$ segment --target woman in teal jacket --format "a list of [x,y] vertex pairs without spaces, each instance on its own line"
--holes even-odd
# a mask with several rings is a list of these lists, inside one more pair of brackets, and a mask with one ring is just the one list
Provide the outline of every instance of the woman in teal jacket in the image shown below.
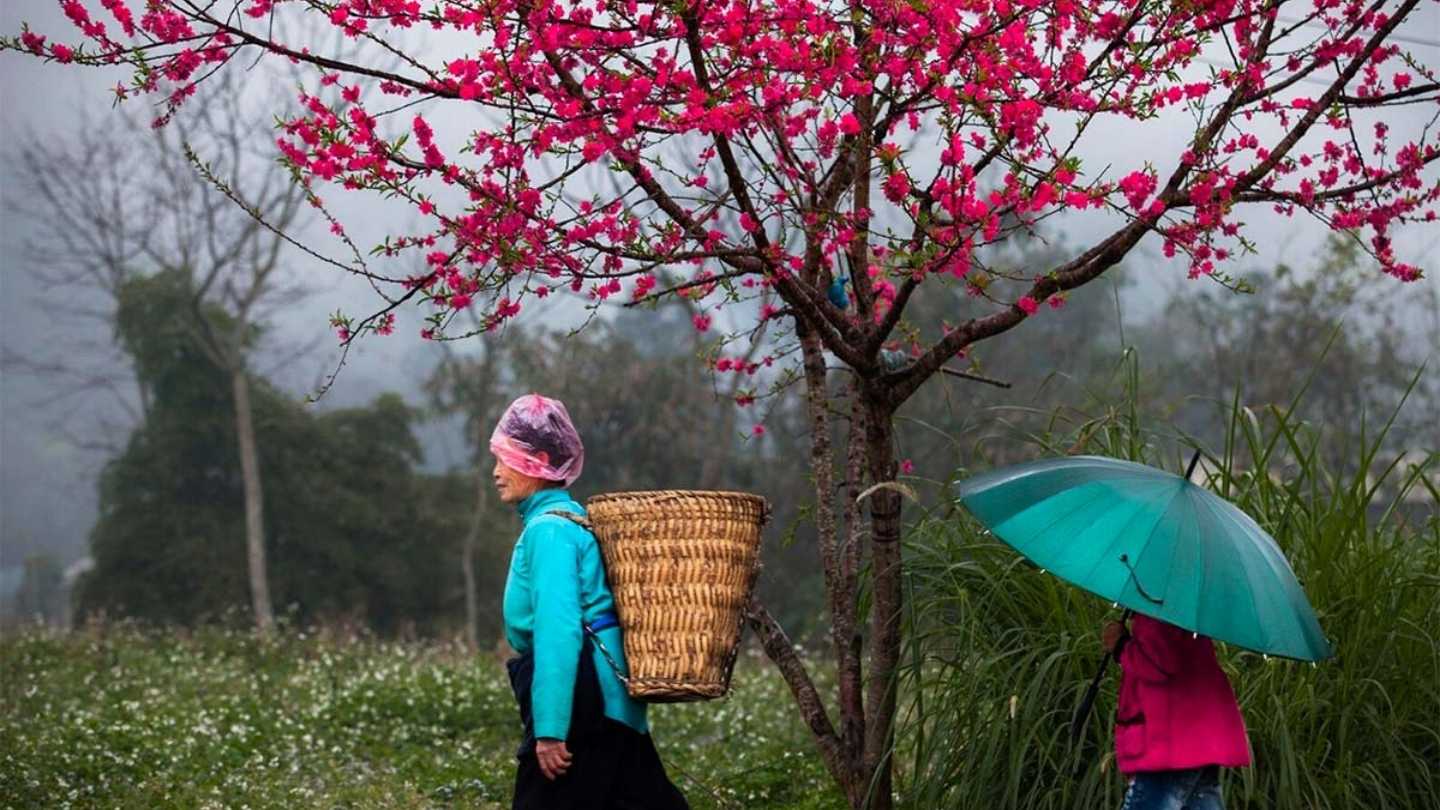
[[562,403],[534,394],[516,400],[505,412],[491,438],[495,486],[502,500],[517,505],[524,527],[513,552],[503,600],[506,636],[519,656],[508,663],[526,734],[519,751],[514,810],[624,807],[639,810],[687,810],[685,798],[668,779],[650,738],[645,705],[630,698],[619,675],[625,670],[622,635],[596,539],[584,525],[584,508],[567,493],[583,466],[583,445]]

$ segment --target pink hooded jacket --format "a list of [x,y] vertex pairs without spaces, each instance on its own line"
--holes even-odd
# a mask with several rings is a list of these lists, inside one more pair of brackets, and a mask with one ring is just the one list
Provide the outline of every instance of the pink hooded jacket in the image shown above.
[[1233,767],[1249,766],[1251,758],[1245,725],[1228,679],[1217,663],[1211,640],[1143,615],[1136,615],[1120,655],[1122,673],[1116,722],[1117,768],[1123,773],[1185,769],[1214,765]]

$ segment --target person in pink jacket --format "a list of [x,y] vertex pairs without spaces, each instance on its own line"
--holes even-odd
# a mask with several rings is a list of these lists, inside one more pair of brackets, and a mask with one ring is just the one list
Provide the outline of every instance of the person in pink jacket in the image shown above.
[[1101,636],[1106,649],[1115,654],[1122,668],[1115,734],[1117,768],[1130,779],[1122,810],[1223,810],[1218,768],[1249,766],[1251,756],[1244,722],[1228,678],[1218,665],[1211,640],[1144,615],[1135,615],[1128,630],[1122,622],[1110,622]]

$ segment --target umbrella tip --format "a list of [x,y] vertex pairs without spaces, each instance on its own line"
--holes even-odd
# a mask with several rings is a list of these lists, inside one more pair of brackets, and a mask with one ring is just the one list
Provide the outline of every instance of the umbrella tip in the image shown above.
[[1191,477],[1201,458],[1202,453],[1200,449],[1196,448],[1191,458],[1184,477],[1188,481]]

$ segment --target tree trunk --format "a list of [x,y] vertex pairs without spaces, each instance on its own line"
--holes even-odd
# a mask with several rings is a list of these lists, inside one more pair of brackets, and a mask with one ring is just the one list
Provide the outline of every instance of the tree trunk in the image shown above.
[[480,649],[478,593],[474,567],[475,550],[479,536],[484,513],[488,502],[486,477],[482,474],[476,474],[476,498],[471,523],[462,544],[461,565],[464,578],[467,640],[472,650]]
[[257,629],[264,633],[272,632],[274,624],[273,610],[269,591],[264,541],[263,498],[248,380],[243,365],[237,363],[231,370],[237,437],[241,464],[245,506],[245,522],[248,568],[253,611]]
[[[826,585],[837,671],[838,724],[832,723],[826,706],[788,637],[762,605],[753,602],[747,615],[768,656],[777,665],[817,743],[828,770],[853,810],[889,810],[893,805],[893,755],[897,676],[901,651],[902,616],[901,497],[894,484],[898,470],[894,442],[894,401],[883,388],[857,376],[850,390],[851,411],[845,458],[846,479],[839,487],[834,479],[835,455],[831,446],[829,392],[823,348],[808,324],[798,317],[796,327],[803,353],[808,412],[812,437],[810,464],[816,492],[815,522]],[[864,648],[857,611],[861,585],[862,545],[870,541],[872,597],[869,613],[868,660],[862,660]],[[836,496],[844,491],[843,526],[839,523]]]
[[[898,492],[889,487],[873,490],[868,499],[872,537],[872,561],[873,595],[871,610],[871,644],[867,704],[868,711],[864,761],[867,774],[872,774],[870,810],[889,810],[892,806],[892,772],[897,675],[901,646],[903,591],[902,587],[901,526],[902,501]],[[894,455],[894,429],[892,408],[867,390],[864,394],[867,419],[865,438],[870,480],[877,486],[894,482],[898,471]]]

